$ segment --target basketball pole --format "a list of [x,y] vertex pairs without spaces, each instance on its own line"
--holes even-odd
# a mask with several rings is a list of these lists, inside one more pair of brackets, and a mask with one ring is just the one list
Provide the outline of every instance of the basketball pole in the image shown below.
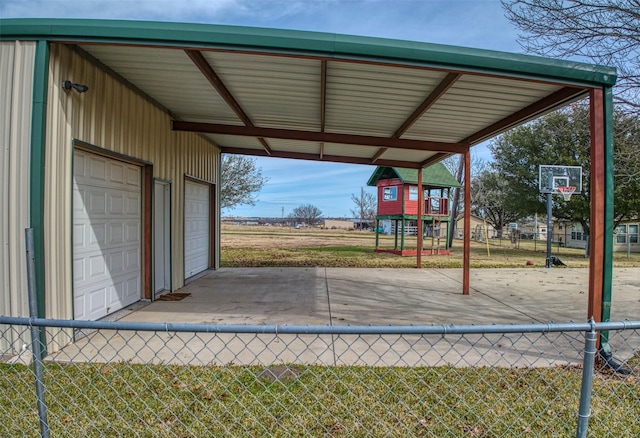
[[546,268],[553,268],[552,257],[552,211],[552,196],[551,192],[546,194],[547,208],[547,228],[546,262]]
[[[552,225],[552,193],[550,189],[546,195],[547,209],[547,216],[546,251],[546,268],[553,268],[552,255],[552,238],[553,234]],[[548,177],[547,185],[549,188],[553,187],[553,176],[551,173]]]

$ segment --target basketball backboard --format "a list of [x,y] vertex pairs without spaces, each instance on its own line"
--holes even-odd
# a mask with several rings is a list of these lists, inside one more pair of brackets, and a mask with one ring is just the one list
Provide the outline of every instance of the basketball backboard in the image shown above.
[[539,165],[539,187],[540,193],[548,193],[557,194],[561,192],[557,189],[560,187],[572,186],[576,187],[574,194],[581,193],[582,189],[582,166],[545,165]]

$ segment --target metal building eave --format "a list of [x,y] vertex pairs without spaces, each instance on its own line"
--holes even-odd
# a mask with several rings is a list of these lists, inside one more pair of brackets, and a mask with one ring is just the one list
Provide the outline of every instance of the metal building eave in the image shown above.
[[285,53],[356,59],[405,64],[428,65],[439,69],[489,73],[515,77],[525,77],[592,86],[603,86],[616,84],[616,70],[610,67],[480,49],[416,42],[315,32],[204,24],[111,20],[54,19],[4,19],[0,22],[2,38],[43,39],[76,42],[92,42],[129,43],[198,48],[223,48],[238,50]]
[[[436,162],[452,154],[462,153],[471,146],[587,94],[592,86],[600,87],[615,81],[615,70],[607,67],[491,51],[412,42],[311,32],[196,24],[94,20],[40,19],[11,19],[0,21],[3,38],[26,39],[35,37],[77,48],[98,65],[167,110],[174,121],[174,129],[203,133],[226,151],[253,154],[258,143],[267,156],[289,156],[297,154],[304,158],[322,160],[337,159],[366,164],[403,163],[415,168]],[[297,149],[288,143],[274,139],[298,141]],[[324,143],[332,143],[331,151],[325,152]],[[241,136],[240,141],[229,140],[231,136]],[[279,151],[277,146],[287,143],[287,147]]]

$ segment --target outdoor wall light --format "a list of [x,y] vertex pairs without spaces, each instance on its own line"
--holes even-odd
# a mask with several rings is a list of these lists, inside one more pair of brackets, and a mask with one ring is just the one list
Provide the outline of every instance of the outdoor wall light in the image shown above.
[[84,93],[84,92],[88,91],[89,87],[86,85],[84,85],[76,83],[72,83],[71,81],[67,80],[62,82],[62,87],[64,91],[69,91],[73,89],[80,93]]

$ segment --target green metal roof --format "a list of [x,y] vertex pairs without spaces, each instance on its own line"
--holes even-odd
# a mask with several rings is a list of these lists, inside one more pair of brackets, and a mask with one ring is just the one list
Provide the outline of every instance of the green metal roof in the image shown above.
[[[454,187],[452,188],[461,187],[456,179],[442,163],[437,163],[422,169],[423,185],[434,187],[443,188]],[[369,186],[375,186],[378,181],[386,179],[399,178],[403,183],[410,184],[418,184],[418,169],[416,169],[381,167],[376,168],[366,184]]]
[[[615,68],[495,51],[424,43],[313,32],[186,23],[61,19],[0,19],[0,40],[30,40],[71,47],[74,52],[168,112],[172,130],[196,132],[210,139],[225,153],[349,163],[396,168],[423,168],[456,154],[466,153],[470,148],[505,131],[588,95],[591,89],[610,87],[616,80]],[[74,80],[91,86],[95,78],[78,72]]]
[[461,69],[465,71],[491,71],[516,76],[544,78],[589,84],[613,85],[616,81],[616,72],[614,68],[583,63],[481,49],[417,42],[315,32],[205,24],[115,20],[71,19],[0,19],[0,39],[80,40],[85,41],[114,41],[199,47],[222,47],[311,53],[324,56],[385,59],[389,61],[407,62],[449,69]]

